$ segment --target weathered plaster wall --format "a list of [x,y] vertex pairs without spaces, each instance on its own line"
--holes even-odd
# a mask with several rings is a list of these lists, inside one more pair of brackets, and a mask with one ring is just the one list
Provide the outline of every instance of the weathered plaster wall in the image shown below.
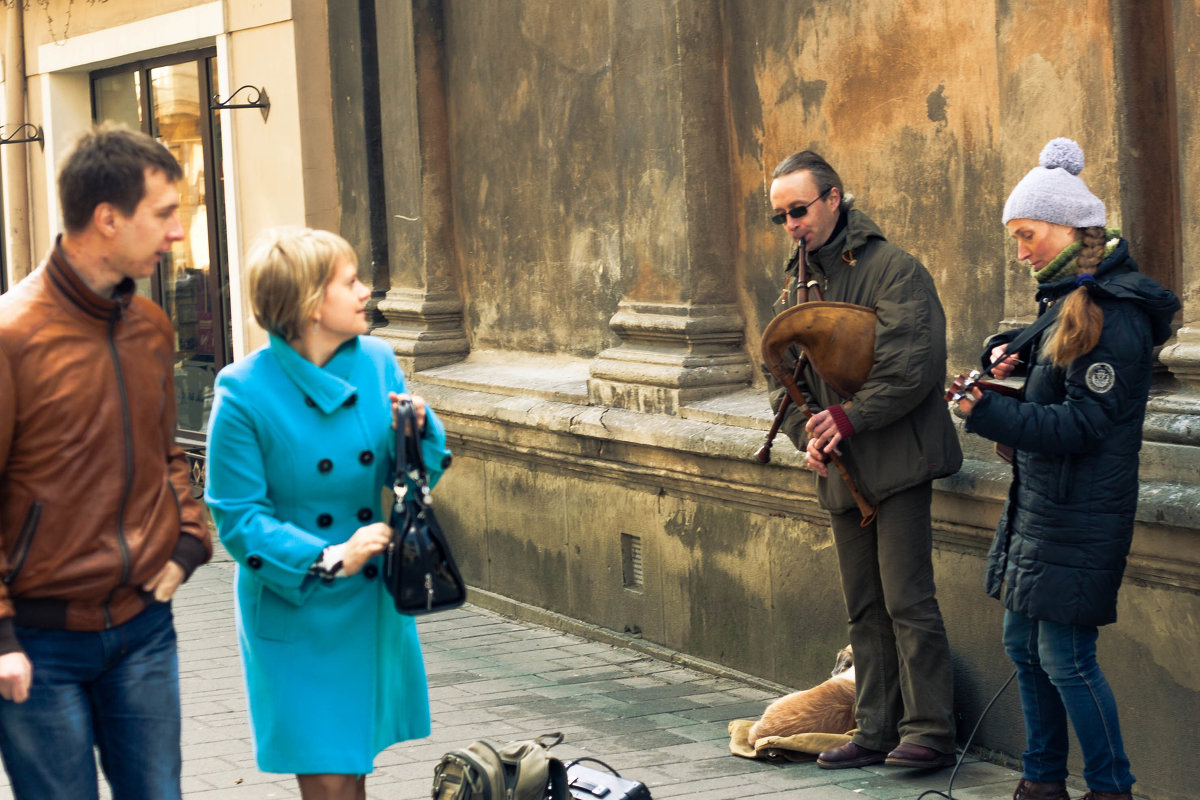
[[[1111,2],[871,0],[852,4],[755,0],[650,3],[598,0],[554,7],[532,1],[440,5],[420,0],[412,5],[439,32],[444,62],[444,80],[448,165],[425,159],[419,187],[448,186],[454,242],[403,255],[391,268],[392,294],[419,285],[431,255],[454,266],[472,352],[462,363],[414,370],[414,384],[446,418],[457,460],[439,489],[440,508],[479,600],[526,613],[559,614],[774,681],[804,687],[823,679],[830,655],[845,642],[845,616],[826,519],[813,500],[811,479],[784,441],[767,467],[749,459],[769,421],[759,376],[742,390],[654,405],[628,399],[619,382],[655,384],[673,356],[706,356],[676,323],[714,318],[743,325],[745,361],[758,364],[759,333],[770,319],[789,242],[767,219],[770,172],[788,154],[810,146],[827,156],[888,236],[923,259],[934,276],[949,317],[950,368],[973,365],[983,337],[1032,313],[1032,283],[999,222],[1004,199],[1051,137],[1069,135],[1086,149],[1088,183],[1108,204],[1112,225],[1130,224],[1144,240],[1154,223],[1152,172],[1131,163],[1170,138],[1134,129],[1138,114],[1118,113],[1120,100],[1137,100],[1140,85],[1125,86],[1133,53],[1154,45],[1153,29],[1131,34],[1119,21],[1147,8]],[[1145,487],[1118,623],[1103,632],[1100,652],[1121,703],[1140,790],[1153,798],[1187,798],[1200,775],[1176,747],[1200,698],[1200,644],[1186,634],[1200,615],[1200,563],[1197,547],[1200,452],[1188,401],[1171,394],[1152,414],[1141,469]],[[934,507],[937,581],[955,659],[957,713],[964,735],[1011,670],[1000,646],[1001,607],[982,595],[983,561],[1011,475],[983,442],[967,437],[968,461],[960,475],[938,483]],[[1015,756],[1023,747],[1020,711],[1012,689],[986,718],[976,743]],[[1181,0],[1174,7],[1177,85],[1194,84],[1198,4]],[[1195,103],[1181,94],[1178,111],[1183,208],[1196,192]],[[431,132],[439,130],[422,84],[382,116],[408,109]],[[1194,297],[1198,280],[1185,250],[1180,289]],[[642,583],[631,586],[634,542]],[[1194,221],[1184,214],[1184,237],[1196,237]],[[1186,351],[1171,370],[1189,369]],[[426,147],[428,131],[407,138]]]
[[[972,350],[997,321],[986,309],[996,309],[996,274],[1003,266],[998,220],[1003,152],[997,145],[1001,108],[996,62],[996,21],[990,5],[948,2],[829,3],[728,3],[730,36],[730,90],[734,126],[739,225],[744,232],[744,270],[751,331],[760,331],[770,319],[789,245],[778,229],[767,222],[769,177],[777,163],[794,151],[810,148],[824,155],[841,175],[846,189],[891,239],[920,257],[936,280],[946,306],[955,306],[947,339],[955,356]],[[757,350],[757,337],[751,332],[752,350]]]
[[[934,276],[952,317],[948,340],[952,365],[973,363],[978,343],[1004,320],[1031,314],[1031,283],[1016,262],[999,220],[1004,198],[1052,135],[1071,135],[1082,143],[1089,161],[1086,176],[1120,225],[1112,18],[1105,0],[1063,5],[1048,0],[979,4],[906,0],[860,4],[752,2],[677,5],[588,1],[554,13],[542,2],[509,3],[501,15],[489,3],[447,4],[445,21],[454,203],[469,333],[476,347],[592,356],[616,342],[607,324],[622,297],[677,299],[681,287],[670,284],[679,264],[736,281],[747,323],[747,350],[757,362],[758,334],[770,318],[788,243],[766,220],[769,173],[784,156],[809,146],[826,156],[888,236],[920,257]],[[727,40],[711,50],[713,70],[723,71],[725,98],[713,91],[710,104],[727,107],[729,130],[709,127],[706,132],[730,139],[729,165],[687,159],[682,142],[690,116],[680,113],[683,89],[700,76],[670,80],[688,40],[666,41],[663,20],[677,11],[718,15]],[[689,219],[684,191],[703,191],[707,174],[713,191],[730,191],[734,218]],[[709,228],[724,231],[732,243],[704,249],[694,247]]]
[[614,120],[610,4],[605,0],[583,0],[568,6],[536,2],[447,3],[445,8],[451,150],[456,153],[452,189],[469,329],[475,347],[593,355],[613,342],[607,324],[628,281],[621,251],[614,138],[619,126],[653,124],[653,120]]

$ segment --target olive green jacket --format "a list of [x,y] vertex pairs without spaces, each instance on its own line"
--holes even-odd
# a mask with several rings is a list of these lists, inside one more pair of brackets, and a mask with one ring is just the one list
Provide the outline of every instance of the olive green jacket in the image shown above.
[[[961,466],[962,452],[944,397],[946,353],[945,316],[931,275],[917,259],[886,240],[879,228],[864,214],[852,208],[846,214],[846,223],[821,250],[809,255],[809,278],[819,281],[824,300],[850,303],[873,309],[877,315],[874,365],[862,387],[850,398],[844,398],[807,367],[801,381],[807,393],[822,409],[841,402],[855,433],[840,443],[841,460],[864,496],[872,504],[924,482],[955,473]],[[817,478],[818,500],[823,507],[835,513],[850,510],[857,505],[837,471],[831,468],[828,478]],[[792,406],[780,429],[803,451],[807,440],[802,412]],[[776,383],[771,390],[772,407],[777,409],[784,392]],[[798,259],[792,258],[787,271],[798,271]]]

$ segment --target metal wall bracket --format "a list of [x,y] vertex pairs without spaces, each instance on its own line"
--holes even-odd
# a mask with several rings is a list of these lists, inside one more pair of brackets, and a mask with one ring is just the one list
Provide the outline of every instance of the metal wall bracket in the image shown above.
[[[267,119],[270,106],[270,102],[265,87],[259,88],[249,85],[243,85],[234,91],[225,101],[221,101],[218,95],[214,94],[210,103],[210,110],[219,110],[245,108],[260,108],[264,123]],[[247,88],[256,94],[252,98],[248,97],[248,103],[232,103],[234,97]]]
[[[0,135],[0,145],[8,144],[32,142],[36,141],[44,151],[44,136],[42,128],[31,123],[23,123],[7,136]],[[24,138],[16,138],[24,129],[28,129],[33,133],[32,137],[28,135]],[[0,131],[2,131],[4,126],[0,126]]]

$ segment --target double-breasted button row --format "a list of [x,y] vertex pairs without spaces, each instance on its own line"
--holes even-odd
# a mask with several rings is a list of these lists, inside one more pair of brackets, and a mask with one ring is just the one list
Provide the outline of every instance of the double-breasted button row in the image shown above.
[[[317,516],[316,521],[317,526],[321,528],[329,528],[333,523],[333,516],[328,513],[323,513]],[[369,508],[365,507],[360,509],[356,512],[357,519],[361,522],[369,522],[374,516],[374,512]]]
[[[365,466],[370,466],[375,461],[375,456],[371,450],[362,450],[358,456],[358,460]],[[333,470],[333,461],[328,458],[324,458],[318,461],[317,466],[318,471],[322,474],[326,474]]]

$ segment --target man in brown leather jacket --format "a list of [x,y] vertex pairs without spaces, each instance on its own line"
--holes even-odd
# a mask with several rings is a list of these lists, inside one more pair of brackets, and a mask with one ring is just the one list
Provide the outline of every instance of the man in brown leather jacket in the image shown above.
[[149,136],[102,126],[84,135],[64,163],[57,178],[65,231],[37,270],[0,298],[0,698],[0,750],[18,800],[96,796],[95,745],[114,797],[162,800],[180,797],[180,709],[175,635],[169,600],[181,583],[211,555],[211,541],[200,504],[191,495],[185,458],[175,443],[174,338],[169,320],[159,307],[135,293],[135,280],[151,276],[158,262],[183,235],[176,182],[183,174],[173,155]]

